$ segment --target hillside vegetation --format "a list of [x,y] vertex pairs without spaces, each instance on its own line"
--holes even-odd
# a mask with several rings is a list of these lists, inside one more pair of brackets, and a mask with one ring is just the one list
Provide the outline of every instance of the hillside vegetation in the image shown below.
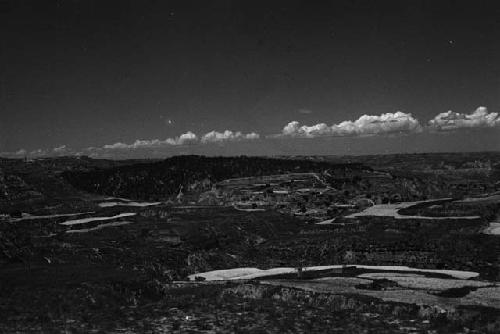
[[[315,172],[319,173],[330,170],[339,170],[346,173],[353,170],[357,171],[371,169],[361,164],[337,164],[304,160],[278,159],[242,156],[236,157],[176,156],[160,162],[138,164],[85,172],[68,172],[63,175],[73,186],[94,193],[148,200],[164,199],[177,194],[180,190],[195,189],[202,191],[209,189],[213,183],[231,178],[254,176],[259,176],[288,173]],[[209,181],[202,184],[203,179]]]

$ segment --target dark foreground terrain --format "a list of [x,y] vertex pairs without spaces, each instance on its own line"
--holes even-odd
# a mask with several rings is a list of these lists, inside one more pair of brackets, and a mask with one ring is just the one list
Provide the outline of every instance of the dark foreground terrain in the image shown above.
[[[115,162],[81,158],[48,159],[29,162],[3,159],[0,172],[0,205],[2,216],[0,223],[0,332],[131,332],[231,332],[448,333],[500,333],[500,237],[496,232],[499,207],[500,153],[481,153],[468,155],[446,154],[343,158],[321,157],[302,157],[293,159],[176,157],[158,162],[132,161]],[[205,272],[233,268],[278,268],[274,275],[256,275],[236,280],[226,272],[216,275]],[[393,267],[360,268],[346,266],[336,269],[309,270],[308,267],[344,264]],[[435,270],[458,270],[458,278]],[[424,271],[411,272],[396,266],[406,266]],[[461,278],[463,272],[475,273]],[[409,202],[403,209],[397,206]]]

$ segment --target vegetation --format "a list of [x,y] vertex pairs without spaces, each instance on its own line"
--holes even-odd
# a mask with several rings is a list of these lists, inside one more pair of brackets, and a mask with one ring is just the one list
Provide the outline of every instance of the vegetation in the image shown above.
[[[495,172],[496,154],[485,155],[492,169],[480,177],[465,156],[443,155],[444,165],[439,163],[439,155],[407,155],[407,171],[402,171],[406,156],[358,157],[341,159],[212,158],[193,156],[174,157],[163,161],[110,162],[71,158],[25,162],[18,160],[2,160],[0,171],[0,296],[0,332],[106,332],[126,329],[137,332],[178,331],[256,332],[264,326],[275,332],[321,332],[326,325],[344,332],[401,332],[415,331],[465,332],[469,327],[481,332],[499,332],[498,309],[458,306],[444,313],[432,305],[401,304],[356,294],[333,295],[290,287],[264,285],[254,282],[224,284],[178,283],[192,273],[239,267],[282,267],[302,268],[307,266],[356,263],[370,265],[403,265],[428,269],[452,269],[480,272],[480,280],[499,281],[500,244],[497,236],[481,234],[481,230],[498,214],[498,203],[450,200],[402,209],[399,214],[443,217],[480,215],[482,219],[472,220],[395,219],[388,217],[365,217],[350,219],[342,217],[361,210],[372,201],[422,200],[426,197],[447,195],[457,177],[495,185],[498,180]],[[269,202],[275,196],[300,212],[275,208],[269,205],[259,211],[241,211],[219,204],[203,206],[194,205],[202,192],[232,200],[231,188],[239,182],[219,182],[229,178],[315,171],[308,186],[296,186],[302,191],[290,195],[275,193],[267,182],[250,189]],[[100,222],[89,222],[70,227],[60,224],[66,220],[93,217],[112,217],[125,212],[137,215],[109,220],[110,223],[128,220],[129,224],[80,233],[66,233],[68,229],[89,229]],[[102,207],[98,205],[108,196],[153,200],[175,199],[180,191],[190,197],[147,207]],[[484,291],[453,286],[436,294],[455,299],[474,294],[475,298],[489,298]],[[380,279],[366,288],[381,292],[400,287]],[[306,214],[322,211],[333,219],[331,225],[316,225],[317,219]],[[460,170],[451,177],[438,171],[451,162]],[[41,215],[59,213],[80,214],[76,216],[25,217],[22,212]],[[453,194],[473,195],[476,189],[458,188]],[[304,271],[299,280],[313,279]],[[291,280],[298,277],[274,277]],[[389,164],[402,168],[393,170]]]
[[[210,181],[208,188],[214,183],[225,179],[252,176],[260,176],[296,172],[322,172],[326,170],[360,170],[369,168],[359,164],[334,164],[323,162],[317,162],[305,160],[293,160],[250,157],[221,157],[209,158],[201,156],[177,156],[160,162],[139,164],[79,173],[68,172],[63,175],[73,186],[90,192],[139,199],[150,200],[165,199],[176,195],[182,190],[187,191],[188,187],[206,179]],[[199,188],[199,190],[207,190],[207,186]]]

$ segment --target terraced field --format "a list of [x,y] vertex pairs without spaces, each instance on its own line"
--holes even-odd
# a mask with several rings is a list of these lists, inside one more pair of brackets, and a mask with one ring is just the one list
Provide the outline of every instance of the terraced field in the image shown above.
[[[70,195],[55,198],[51,183],[41,182],[31,176],[22,191],[23,196],[35,189],[44,196],[22,201],[2,213],[0,225],[0,332],[69,332],[73,333],[106,332],[261,332],[264,327],[268,332],[321,333],[326,328],[339,332],[420,333],[467,333],[472,328],[477,332],[500,333],[499,293],[500,269],[500,244],[495,233],[498,204],[492,194],[474,197],[482,200],[459,200],[448,198],[372,205],[376,198],[368,198],[369,180],[406,184],[413,189],[416,181],[403,182],[386,173],[342,167],[340,172],[312,170],[329,164],[299,164],[298,174],[293,161],[287,169],[286,161],[279,161],[285,174],[233,179],[225,182],[230,189],[249,187],[264,204],[278,197],[288,199],[303,216],[269,205],[256,208],[238,204],[240,200],[202,205],[196,196],[208,192],[224,198],[224,178],[228,173],[215,162],[212,171],[218,173],[213,184],[207,171],[200,171],[201,178],[186,177],[182,168],[165,163],[148,165],[150,176],[137,193],[134,185],[143,165],[126,168],[126,177],[117,169],[78,174],[75,182],[89,182],[87,176],[102,176],[103,194],[86,193],[70,187],[59,177],[57,187],[61,187]],[[144,197],[142,192],[156,185],[154,175],[168,177],[174,175],[187,184],[166,184]],[[223,164],[231,164],[231,175],[241,175],[237,159],[222,160]],[[322,224],[314,224],[320,220],[307,214],[317,209],[329,218]],[[105,178],[110,176],[125,183],[123,187]],[[264,160],[270,171],[278,169],[270,161]],[[125,198],[129,188],[138,197]],[[87,189],[94,189],[95,184],[86,184]],[[6,208],[12,197],[2,202]],[[160,196],[166,188],[168,197]]]

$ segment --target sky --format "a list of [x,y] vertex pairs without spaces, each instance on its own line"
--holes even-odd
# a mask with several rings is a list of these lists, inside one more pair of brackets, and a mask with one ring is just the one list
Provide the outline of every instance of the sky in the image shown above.
[[17,157],[85,154],[94,157],[117,158],[155,158],[181,154],[227,155],[364,154],[500,150],[500,3],[496,1],[313,1],[186,1],[0,0],[0,155]]

